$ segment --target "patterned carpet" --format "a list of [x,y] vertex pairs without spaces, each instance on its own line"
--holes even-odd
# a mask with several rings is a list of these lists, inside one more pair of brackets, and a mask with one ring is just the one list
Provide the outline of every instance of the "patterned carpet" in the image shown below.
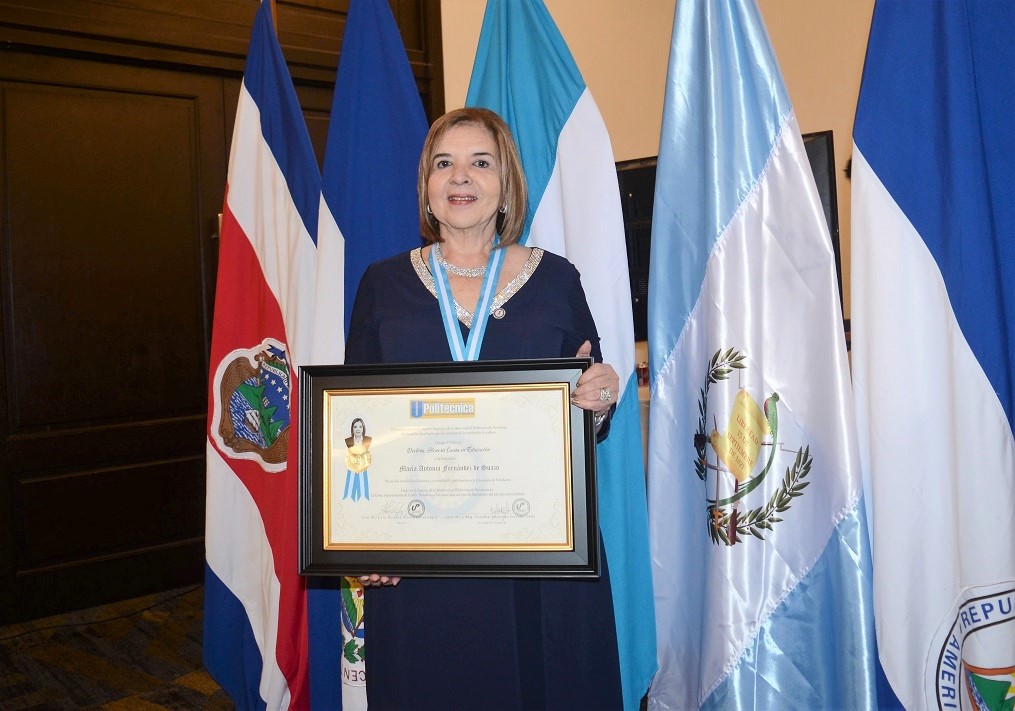
[[[110,711],[187,711],[236,709],[233,703],[202,666],[203,586],[198,585],[71,613],[0,628],[0,708],[4,711],[56,711],[84,709]],[[641,710],[646,708],[646,699],[642,699]]]
[[0,707],[6,711],[25,710],[102,709],[112,711],[133,711],[233,709],[234,705],[202,666],[202,618],[203,586],[196,586],[44,619],[0,628]]

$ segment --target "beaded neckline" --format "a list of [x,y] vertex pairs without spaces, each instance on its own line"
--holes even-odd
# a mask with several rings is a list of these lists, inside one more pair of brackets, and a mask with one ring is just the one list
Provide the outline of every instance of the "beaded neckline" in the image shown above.
[[446,261],[439,243],[433,243],[432,249],[435,259],[444,269],[447,273],[462,277],[473,278],[483,277],[488,269],[486,264],[477,267],[469,268],[461,267],[452,264]]
[[[536,247],[532,247],[528,258],[520,271],[495,297],[491,306],[491,314],[496,318],[502,318],[505,313],[503,306],[529,280],[542,258],[544,251]],[[423,248],[411,250],[410,255],[411,262],[418,277],[431,294],[436,298],[437,294],[435,284],[426,262],[422,255]],[[454,303],[457,319],[471,329],[473,313],[461,307],[456,300]]]

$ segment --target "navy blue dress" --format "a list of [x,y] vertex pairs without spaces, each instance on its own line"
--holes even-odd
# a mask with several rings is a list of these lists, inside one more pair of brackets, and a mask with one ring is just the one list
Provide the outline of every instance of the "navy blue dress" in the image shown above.
[[[367,691],[371,711],[448,709],[517,710],[557,709],[606,710],[622,709],[616,634],[610,585],[604,554],[603,573],[599,581],[443,579],[403,579],[397,587],[367,589],[365,604]],[[452,361],[436,298],[423,283],[407,252],[371,265],[361,281],[352,316],[346,354],[346,363]],[[564,259],[546,251],[526,283],[503,304],[503,318],[489,318],[480,359],[573,357],[586,339],[592,342],[594,359],[601,360],[598,335],[576,269]]]

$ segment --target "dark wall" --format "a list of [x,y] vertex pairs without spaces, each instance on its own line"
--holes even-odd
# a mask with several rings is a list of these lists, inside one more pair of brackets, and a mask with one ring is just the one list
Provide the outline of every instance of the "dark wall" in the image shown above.
[[[252,0],[108,0],[102,4],[86,0],[0,0],[0,400],[4,405],[0,420],[0,623],[31,618],[199,581],[203,571],[204,492],[208,354],[216,263],[217,215],[221,209],[231,130],[256,1]],[[323,152],[335,73],[348,4],[345,0],[278,1],[278,31],[317,151]],[[432,117],[443,112],[438,1],[390,0],[427,110]]]

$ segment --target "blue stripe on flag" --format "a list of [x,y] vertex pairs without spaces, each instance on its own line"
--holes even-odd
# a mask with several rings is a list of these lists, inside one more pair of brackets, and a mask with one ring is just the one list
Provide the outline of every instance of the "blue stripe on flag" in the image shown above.
[[263,661],[247,616],[241,603],[206,564],[205,574],[203,636],[203,652],[205,665],[215,680],[226,692],[239,709],[264,710],[267,706],[257,693]]
[[1015,396],[1011,355],[1015,350],[1015,329],[1010,328],[1010,315],[1015,312],[1015,258],[998,250],[1000,244],[1010,245],[1015,233],[1015,162],[1012,158],[1011,138],[1015,133],[1015,47],[1010,35],[1015,28],[1015,3],[962,1],[915,5],[879,2],[875,7],[853,138],[875,173],[926,243],[942,274],[952,306],[963,333],[1001,401],[1010,424],[1015,423]]
[[292,195],[292,199],[309,233],[316,242],[320,196],[320,174],[298,100],[288,74],[288,69],[272,25],[269,3],[265,1],[260,5],[255,18],[243,83],[259,109],[263,136],[281,170]]
[[636,374],[631,374],[611,419],[609,436],[597,446],[597,468],[601,473],[597,479],[600,513],[600,525],[611,573],[612,593],[617,624],[617,635],[625,709],[637,709],[657,667],[655,652],[656,623],[651,588],[651,568],[645,536],[648,529],[642,446],[641,412]]
[[[873,614],[870,548],[866,545],[866,523],[862,506],[856,508],[839,523],[821,557],[764,623],[734,668],[701,705],[701,709],[767,709],[786,708],[786,699],[792,699],[794,709],[860,709],[869,707],[871,689],[875,684],[873,665],[860,664],[850,670],[814,664],[787,672],[784,658],[804,659],[816,652],[820,659],[835,659],[839,654],[861,660],[876,658],[868,628]],[[856,606],[844,606],[837,604],[843,597],[855,599]],[[780,669],[784,672],[774,676],[757,673],[764,669]]]
[[541,198],[550,178],[556,158],[558,138],[586,85],[558,29],[542,3],[490,0],[487,6],[466,102],[467,106],[489,107],[497,111],[512,129],[525,168],[529,199],[524,242]]
[[400,34],[388,5],[384,0],[352,0],[339,65],[323,173],[323,195],[346,241],[345,276],[346,331],[361,276],[372,262],[421,245],[416,196],[417,167],[428,124]]
[[[791,107],[784,85],[768,68],[779,68],[758,9],[752,3],[742,9],[751,21],[742,23],[731,20],[738,8],[728,2],[706,2],[687,22],[675,23],[659,150],[670,158],[658,161],[656,183],[680,188],[656,193],[653,211],[653,230],[687,239],[668,239],[653,247],[650,280],[680,285],[667,291],[666,318],[652,317],[657,304],[650,299],[648,320],[654,329],[649,339],[653,364],[658,364],[672,350],[695,303],[712,247],[756,182],[782,124]],[[704,105],[745,120],[717,122],[700,108]],[[745,61],[741,54],[746,46],[756,53],[756,61]],[[677,62],[673,54],[677,46],[692,48]],[[722,62],[709,61],[708,52],[730,59]],[[713,45],[695,43],[693,38],[706,36]],[[680,279],[674,280],[674,266],[679,267]],[[725,146],[717,156],[713,145]],[[659,366],[652,365],[653,380]]]
[[343,647],[343,638],[341,622],[341,609],[343,604],[340,587],[342,578],[314,579],[307,586],[307,605],[311,708],[338,711],[342,710],[342,673],[341,662]]

